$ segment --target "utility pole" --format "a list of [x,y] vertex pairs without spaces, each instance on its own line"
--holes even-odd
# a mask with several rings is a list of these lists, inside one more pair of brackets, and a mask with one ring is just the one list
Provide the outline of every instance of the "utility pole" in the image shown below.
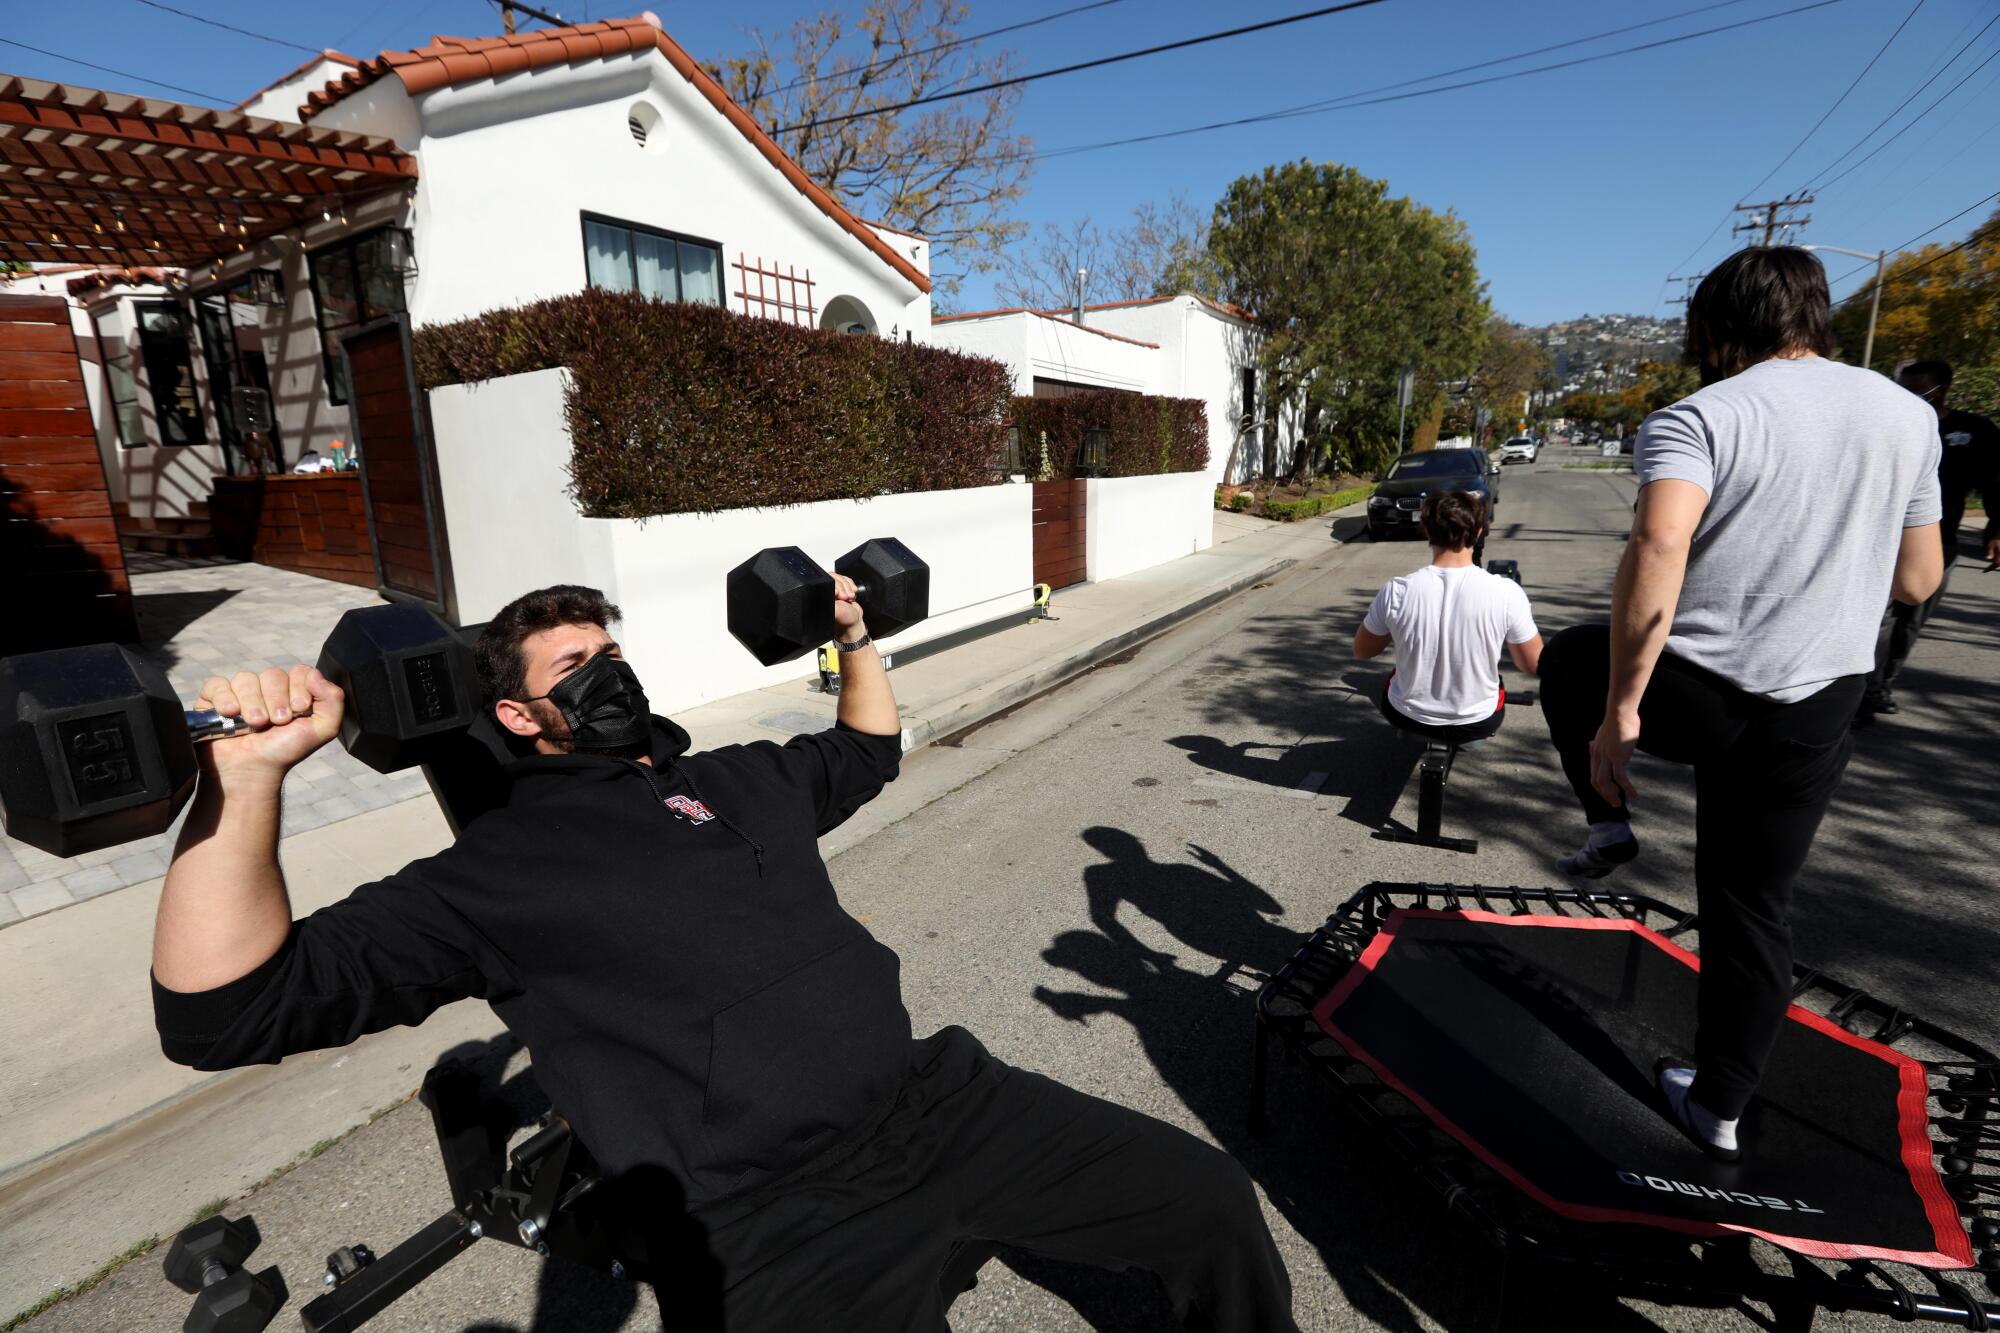
[[521,3],[517,0],[495,0],[501,12],[504,34],[513,35],[516,31],[516,12],[541,21],[553,27],[564,26],[564,21],[561,17]]
[[1685,305],[1689,303],[1697,285],[1706,276],[1705,272],[1691,275],[1671,275],[1667,281],[1671,282],[1678,281],[1684,284],[1683,292],[1679,297],[1669,298],[1667,303]]
[[1763,239],[1759,244],[1766,247],[1775,244],[1775,235],[1781,229],[1788,230],[1804,226],[1811,221],[1811,217],[1783,217],[1785,210],[1794,210],[1815,202],[1815,195],[1805,194],[1757,203],[1737,205],[1732,211],[1749,214],[1748,221],[1732,226],[1732,234],[1763,231]]

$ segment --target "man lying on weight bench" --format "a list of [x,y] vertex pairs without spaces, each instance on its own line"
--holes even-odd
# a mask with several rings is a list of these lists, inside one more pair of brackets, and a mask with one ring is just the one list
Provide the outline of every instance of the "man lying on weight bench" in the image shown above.
[[897,776],[899,713],[849,579],[835,579],[843,684],[833,731],[690,754],[685,730],[651,713],[639,681],[607,631],[620,615],[595,589],[556,585],[517,598],[484,628],[475,656],[498,722],[534,752],[509,766],[507,803],[467,823],[455,844],[295,923],[276,854],[283,776],[339,732],[342,692],[307,666],[208,680],[203,705],[247,721],[255,734],[201,749],[202,776],[160,902],[153,961],[156,1020],[168,1058],[202,1069],[225,1069],[346,1043],[466,997],[482,997],[532,1052],[537,1081],[616,1187],[621,1179],[655,1181],[660,1237],[701,1236],[652,1268],[664,1318],[672,1328],[943,1330],[945,1308],[996,1245],[1161,1276],[1175,1305],[1225,1330],[1293,1330],[1288,1279],[1248,1176],[1232,1158],[1177,1128],[1000,1062],[958,1026],[913,1041],[894,954],[841,909],[815,843]]

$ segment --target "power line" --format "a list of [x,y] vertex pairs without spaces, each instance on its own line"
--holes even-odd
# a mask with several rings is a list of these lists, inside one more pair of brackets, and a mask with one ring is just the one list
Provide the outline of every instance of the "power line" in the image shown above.
[[1893,109],[1842,153],[1814,175],[1804,188],[1819,188],[1830,182],[1821,179],[1884,127],[1965,54],[1996,22],[2000,22],[2000,14],[1996,14],[1941,67],[1908,95]]
[[824,81],[853,77],[865,73],[878,75],[899,62],[921,56],[950,50],[995,36],[1036,26],[1084,12],[1124,2],[1124,0],[1091,0],[1091,2],[1030,19],[954,39],[914,51],[900,52],[880,67],[846,71],[836,71],[824,76],[808,76],[767,91],[762,96],[776,96],[820,79]]
[[[1089,144],[1071,146],[1030,155],[1029,160],[1038,160],[1222,129],[1338,110],[1348,110],[1471,88],[1590,63],[1670,45],[1835,4],[1843,0],[1814,0],[1807,4],[1755,18],[1595,54],[1439,87],[1370,96],[1360,93],[1207,124]],[[1425,82],[1445,76],[1440,74],[1409,82]]]
[[294,42],[236,26],[154,0],[135,0],[140,4],[210,26],[276,45],[319,55],[321,49]]
[[1790,151],[1762,178],[1745,193],[1753,193],[1761,188],[1786,165],[1826,122],[1886,53],[1927,1],[1917,0],[1915,4],[1897,27],[1848,86]]
[[1996,49],[1936,100],[1873,149],[1836,175],[1828,179],[1816,188],[1824,189],[1853,173],[1926,117],[1974,76],[2000,56],[2000,48]]
[[[1884,280],[1883,285],[1901,280],[1975,244],[1984,238],[1982,233],[2000,229],[2000,221],[1983,228],[1977,228],[1966,240]],[[1898,253],[1907,250],[1909,246],[1989,203],[2000,199],[2000,191],[1996,191],[1893,248]],[[1871,261],[1851,270],[1834,281],[1841,281],[1874,265]]]
[[0,37],[0,43],[36,53],[54,59],[111,74],[137,82],[200,98],[226,106],[233,103],[234,99],[171,84],[40,48],[12,39]]
[[914,107],[1024,84],[1042,79],[1073,73],[1286,26],[1309,20],[1380,4],[1385,0],[1346,0],[1342,3],[1258,23],[1112,55],[1057,68],[1007,78],[972,87],[937,93],[882,107],[788,125],[772,132],[779,134],[834,125],[896,112]]

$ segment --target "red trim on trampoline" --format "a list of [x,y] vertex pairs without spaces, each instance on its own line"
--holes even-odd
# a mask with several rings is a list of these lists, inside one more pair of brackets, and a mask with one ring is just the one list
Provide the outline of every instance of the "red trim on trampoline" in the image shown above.
[[1311,1012],[1319,1026],[1441,1129],[1528,1196],[1557,1214],[1581,1221],[1635,1223],[1696,1235],[1748,1234],[1812,1257],[1836,1260],[1875,1259],[1933,1268],[1969,1268],[1975,1265],[1969,1239],[1935,1169],[1925,1113],[1927,1090],[1921,1063],[1858,1036],[1797,1005],[1788,1006],[1787,1017],[1895,1065],[1899,1072],[1898,1116],[1903,1162],[1923,1203],[1939,1248],[1927,1253],[1808,1240],[1753,1227],[1565,1203],[1546,1193],[1486,1148],[1398,1078],[1332,1021],[1332,1013],[1373,969],[1393,941],[1396,926],[1405,918],[1469,920],[1504,926],[1535,926],[1592,930],[1621,930],[1636,933],[1697,972],[1700,968],[1698,956],[1637,921],[1621,918],[1510,915],[1474,909],[1399,908],[1389,913],[1363,953]]

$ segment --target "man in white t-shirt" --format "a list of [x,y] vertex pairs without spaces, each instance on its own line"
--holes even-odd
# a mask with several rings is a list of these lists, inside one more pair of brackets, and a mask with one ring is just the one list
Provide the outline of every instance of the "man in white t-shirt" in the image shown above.
[[1543,645],[1521,585],[1479,568],[1471,553],[1484,524],[1483,504],[1477,495],[1455,489],[1426,496],[1419,520],[1433,551],[1429,566],[1391,580],[1378,592],[1354,638],[1355,657],[1370,660],[1393,646],[1399,663],[1379,701],[1385,717],[1394,725],[1434,739],[1462,743],[1492,736],[1504,720],[1504,697],[1497,665],[1503,643],[1518,669],[1535,674]]

